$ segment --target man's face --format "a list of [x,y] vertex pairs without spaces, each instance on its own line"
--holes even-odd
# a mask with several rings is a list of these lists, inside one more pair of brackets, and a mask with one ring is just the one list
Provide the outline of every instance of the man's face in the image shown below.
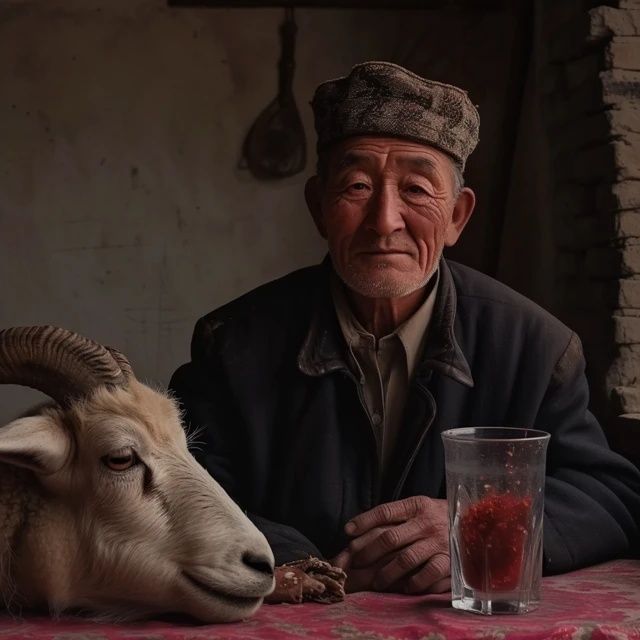
[[317,226],[327,240],[334,268],[348,287],[366,297],[393,298],[407,295],[424,286],[436,270],[444,246],[454,244],[472,212],[475,199],[469,188],[457,193],[454,170],[450,159],[443,153],[431,147],[399,139],[363,136],[347,139],[330,151],[326,176],[308,184],[307,199]]

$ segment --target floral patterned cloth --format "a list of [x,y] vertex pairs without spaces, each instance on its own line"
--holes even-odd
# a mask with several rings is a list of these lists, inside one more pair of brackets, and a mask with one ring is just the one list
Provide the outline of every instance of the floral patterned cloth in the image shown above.
[[26,639],[35,640],[288,640],[296,639],[369,640],[611,640],[640,640],[640,560],[618,560],[560,576],[543,579],[542,601],[538,610],[525,615],[509,616],[481,616],[451,609],[448,595],[430,596],[409,596],[369,593],[352,594],[338,604],[264,605],[252,619],[239,623],[203,626],[184,622],[148,622],[116,625],[89,622],[78,618],[66,618],[56,621],[41,617],[31,617],[22,619],[0,618],[0,640]]

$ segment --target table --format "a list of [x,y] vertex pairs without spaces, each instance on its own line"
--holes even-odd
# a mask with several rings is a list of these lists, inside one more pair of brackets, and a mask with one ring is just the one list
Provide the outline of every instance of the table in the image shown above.
[[311,603],[300,605],[264,605],[251,620],[233,624],[205,625],[151,621],[118,625],[94,623],[68,617],[55,622],[41,616],[14,620],[6,616],[0,618],[0,640],[26,639],[38,640],[290,640],[303,638],[310,640],[329,638],[333,640],[529,640],[640,640],[640,560],[618,560],[564,575],[544,578],[541,606],[537,611],[521,616],[481,616],[452,609],[447,595],[421,596],[363,593],[349,595],[344,602],[331,605]]

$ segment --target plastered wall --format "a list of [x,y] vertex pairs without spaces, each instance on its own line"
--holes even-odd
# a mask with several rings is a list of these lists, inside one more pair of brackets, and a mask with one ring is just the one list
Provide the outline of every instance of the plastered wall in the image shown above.
[[[118,347],[129,356],[139,376],[165,385],[172,370],[188,357],[188,344],[194,321],[203,313],[262,282],[321,258],[323,247],[306,212],[302,189],[306,174],[270,184],[259,183],[238,168],[242,140],[250,123],[275,95],[280,10],[168,10],[163,2],[54,2],[3,4],[0,8],[0,225],[3,301],[0,308],[0,326],[39,323],[59,324]],[[355,16],[322,14],[312,24],[300,18],[299,70],[295,85],[302,117],[311,132],[308,98],[315,84],[366,57],[390,55],[394,42],[380,36],[393,28],[394,16],[378,14],[369,19],[361,37],[348,35]],[[4,389],[0,416],[8,417],[14,411],[16,389]],[[333,43],[323,41],[330,29]]]
[[[304,207],[303,184],[312,171],[314,140],[309,100],[318,82],[342,75],[364,59],[418,60],[425,74],[431,66],[446,77],[446,51],[453,51],[450,36],[438,38],[440,54],[433,55],[433,37],[426,38],[431,55],[415,44],[439,29],[433,12],[300,10],[295,91],[307,135],[309,160],[306,172],[278,182],[258,182],[239,167],[241,143],[256,115],[276,96],[278,47],[277,29],[284,11],[276,9],[171,9],[161,0],[100,1],[96,0],[3,1],[0,5],[0,287],[0,326],[49,323],[64,326],[124,351],[140,378],[164,386],[174,368],[188,358],[189,339],[195,320],[206,312],[265,281],[321,259],[325,249]],[[0,388],[0,424],[39,397],[35,392],[4,386]],[[496,88],[487,98],[498,103],[505,88],[500,71],[509,60],[500,47],[510,46],[507,38],[490,40],[498,63],[489,75]],[[465,34],[492,32],[491,22],[466,16]],[[469,55],[454,59],[459,80],[461,64],[469,64],[468,77],[478,77]]]

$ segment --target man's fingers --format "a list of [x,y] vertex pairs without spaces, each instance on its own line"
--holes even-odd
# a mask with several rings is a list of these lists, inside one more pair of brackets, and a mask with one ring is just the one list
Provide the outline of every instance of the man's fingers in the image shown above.
[[421,569],[405,580],[405,593],[410,594],[437,593],[443,593],[449,590],[451,585],[450,572],[450,556],[443,554],[437,554]]
[[345,586],[346,593],[350,593],[362,591],[369,591],[373,590],[372,582],[375,576],[376,568],[368,568],[366,569],[349,569]]
[[413,496],[402,500],[386,503],[377,506],[370,510],[356,516],[345,525],[345,532],[351,536],[358,536],[375,527],[383,525],[396,524],[403,522],[412,517],[420,513],[424,513],[430,499],[423,496]]
[[309,576],[302,570],[293,566],[282,565],[275,568],[275,587],[273,592],[265,598],[265,602],[272,603],[290,602],[295,603],[301,603],[305,597],[318,595],[324,592],[325,585]]
[[358,553],[373,542],[377,537],[390,528],[391,527],[377,527],[370,530],[358,537],[353,539],[349,544],[347,551],[351,560],[353,559],[354,555]]
[[385,556],[404,548],[424,537],[423,524],[418,520],[414,519],[392,527],[378,527],[351,541],[349,548],[352,567],[364,567],[369,566]]
[[392,559],[379,570],[374,581],[374,589],[383,591],[411,574],[421,574],[420,585],[425,581],[429,582],[428,586],[450,574],[449,557],[442,549],[436,540],[430,538],[420,540],[411,544],[395,554]]
[[322,574],[314,574],[314,579],[323,584],[325,588],[323,592],[319,594],[314,594],[314,597],[310,598],[317,602],[322,602],[329,603],[338,602],[344,600],[345,594],[344,584],[346,579],[346,575],[341,579],[337,580],[328,575]]
[[336,556],[331,560],[331,564],[336,567],[338,567],[344,570],[350,565],[350,556],[349,551],[345,549]]
[[450,576],[440,580],[433,584],[428,588],[427,593],[439,594],[440,593],[445,593],[451,590],[451,578]]
[[424,496],[412,496],[402,500],[385,503],[377,506],[370,510],[356,516],[345,525],[345,530],[348,535],[360,535],[369,530],[377,526],[401,523],[414,516],[424,511],[429,499]]

